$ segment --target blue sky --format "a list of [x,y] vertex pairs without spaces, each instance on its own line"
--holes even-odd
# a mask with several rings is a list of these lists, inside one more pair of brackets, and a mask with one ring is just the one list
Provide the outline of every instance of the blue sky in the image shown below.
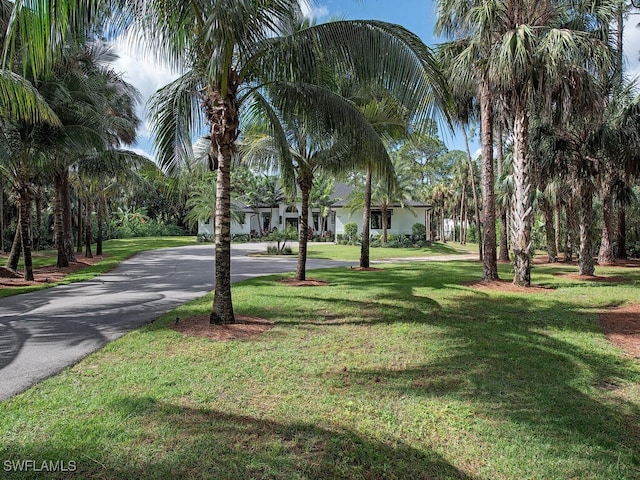
[[[314,0],[309,14],[322,22],[334,17],[344,17],[348,19],[375,19],[400,24],[416,34],[429,46],[433,46],[441,40],[434,37],[433,30],[436,14],[436,3],[432,0]],[[175,73],[154,64],[152,60],[138,57],[123,50],[120,58],[116,65],[116,69],[125,73],[125,78],[139,88],[145,100],[154,92],[175,77]],[[632,15],[625,27],[625,50],[627,58],[627,73],[632,76],[640,75],[640,63],[637,59],[640,55],[640,29],[636,26],[640,20],[639,15]],[[139,132],[139,141],[134,150],[151,157],[152,148],[149,136],[149,127],[146,122]],[[461,135],[454,136],[443,129],[439,134],[449,149],[464,149]],[[478,142],[473,142],[471,147],[474,157],[478,152]]]

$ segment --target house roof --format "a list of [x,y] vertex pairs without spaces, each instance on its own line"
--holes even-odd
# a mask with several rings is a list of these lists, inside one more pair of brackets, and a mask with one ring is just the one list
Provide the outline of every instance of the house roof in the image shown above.
[[[354,188],[346,183],[336,182],[332,199],[336,199],[331,208],[344,208],[348,202],[348,198]],[[431,208],[432,204],[428,202],[411,200],[403,202],[403,204],[416,208]],[[396,208],[402,208],[401,202],[395,202],[390,206]]]

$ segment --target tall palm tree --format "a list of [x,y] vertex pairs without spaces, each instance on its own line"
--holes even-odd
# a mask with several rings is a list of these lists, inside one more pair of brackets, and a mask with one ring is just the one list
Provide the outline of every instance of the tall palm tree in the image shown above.
[[438,18],[436,22],[436,32],[453,40],[441,48],[441,54],[448,68],[448,75],[452,80],[454,94],[467,98],[470,89],[474,91],[480,113],[482,160],[481,168],[482,204],[483,273],[483,281],[493,281],[499,278],[497,266],[496,247],[496,214],[494,184],[493,141],[494,116],[493,107],[493,86],[489,72],[491,51],[498,40],[497,24],[501,19],[505,2],[489,2],[481,0],[468,1],[462,0],[438,0]]
[[[217,171],[216,252],[216,286],[210,321],[214,323],[234,322],[230,283],[230,162],[237,152],[241,107],[251,100],[256,87],[265,86],[280,90],[292,114],[304,109],[332,117],[333,125],[352,123],[353,115],[327,110],[330,98],[310,94],[322,89],[313,83],[323,77],[328,64],[363,80],[384,81],[387,88],[420,108],[433,94],[434,89],[444,95],[443,83],[434,81],[427,89],[423,80],[437,68],[429,51],[416,36],[398,26],[376,21],[343,21],[318,25],[296,32],[292,25],[300,23],[301,11],[298,0],[235,0],[231,2],[197,2],[158,0],[124,2],[140,41],[159,58],[184,69],[182,76],[157,93],[151,105],[159,161],[165,166],[176,165],[190,148],[191,134],[200,128],[202,119],[208,125],[211,144],[210,167]],[[291,151],[282,147],[282,154],[291,158]]]

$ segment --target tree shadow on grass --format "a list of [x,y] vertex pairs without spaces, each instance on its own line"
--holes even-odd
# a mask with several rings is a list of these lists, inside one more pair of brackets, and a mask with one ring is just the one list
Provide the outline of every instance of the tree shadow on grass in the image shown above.
[[[522,463],[536,465],[539,452],[525,447],[532,438],[543,438],[549,452],[560,461],[572,456],[598,466],[602,471],[576,473],[576,478],[589,474],[596,478],[631,478],[640,473],[640,407],[637,402],[615,394],[616,389],[640,382],[640,371],[632,362],[611,350],[598,348],[595,338],[574,337],[568,342],[562,334],[563,330],[597,334],[600,327],[584,315],[579,305],[557,304],[541,309],[535,299],[519,298],[517,305],[508,298],[479,299],[475,294],[460,298],[457,305],[428,318],[428,324],[441,327],[440,342],[450,346],[446,354],[429,363],[405,369],[373,369],[348,372],[351,382],[369,392],[378,390],[384,398],[386,389],[403,396],[433,398],[445,397],[474,405],[476,415],[496,425],[505,425],[500,439],[511,438],[514,444],[523,445]],[[496,318],[491,311],[502,310],[502,318]],[[473,316],[465,316],[460,312],[473,312]],[[341,374],[337,372],[332,374],[338,379]]]
[[[229,414],[207,408],[195,408],[159,401],[153,398],[128,396],[106,406],[110,414],[119,418],[138,432],[136,438],[119,445],[118,449],[91,442],[97,435],[88,428],[79,445],[59,445],[45,440],[22,446],[14,445],[9,452],[0,452],[5,460],[35,459],[37,464],[45,460],[75,461],[78,467],[73,477],[109,479],[182,479],[203,478],[239,480],[256,478],[279,479],[473,479],[432,451],[420,451],[402,443],[384,442],[348,431],[332,431],[309,424],[286,423]],[[6,472],[6,478],[42,478],[35,475]],[[100,432],[98,438],[120,437],[120,432]],[[128,445],[129,450],[122,450],[122,445]]]

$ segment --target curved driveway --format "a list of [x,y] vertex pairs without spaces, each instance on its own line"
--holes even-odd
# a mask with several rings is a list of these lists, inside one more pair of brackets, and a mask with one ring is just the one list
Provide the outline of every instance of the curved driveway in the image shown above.
[[[210,244],[144,252],[122,263],[111,272],[89,281],[71,284],[0,299],[0,401],[27,389],[37,382],[59,372],[129,331],[154,320],[164,313],[213,289],[214,273],[214,249]],[[239,244],[232,247],[232,282],[239,281],[256,276],[293,271],[296,265],[296,258],[252,257],[245,256],[250,251],[264,251],[266,247],[260,244]],[[349,263],[322,260],[308,260],[309,269],[345,265]]]

